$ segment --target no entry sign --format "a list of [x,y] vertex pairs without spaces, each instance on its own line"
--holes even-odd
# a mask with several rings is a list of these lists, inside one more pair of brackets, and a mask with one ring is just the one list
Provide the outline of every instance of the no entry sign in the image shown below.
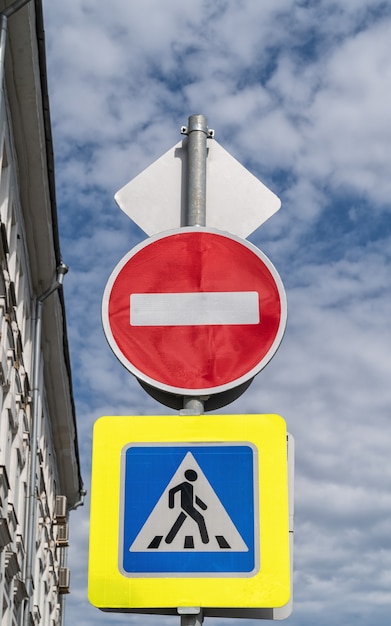
[[161,390],[182,395],[208,395],[232,389],[253,378],[271,359],[281,342],[286,323],[286,297],[280,277],[272,264],[264,254],[249,242],[224,232],[197,227],[189,227],[166,232],[150,238],[138,245],[122,259],[111,274],[103,296],[102,315],[104,330],[110,346],[123,365],[139,379]]

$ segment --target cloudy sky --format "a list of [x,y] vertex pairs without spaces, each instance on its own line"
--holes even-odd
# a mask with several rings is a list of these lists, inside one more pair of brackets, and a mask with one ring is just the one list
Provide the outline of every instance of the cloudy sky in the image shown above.
[[[287,331],[278,353],[243,396],[224,410],[230,413],[277,413],[283,416],[296,442],[294,611],[287,621],[292,626],[328,626],[330,622],[348,626],[387,626],[391,619],[391,514],[390,453],[391,359],[390,355],[391,183],[390,160],[391,130],[391,4],[382,0],[115,0],[44,0],[50,99],[55,151],[59,222],[63,256],[71,271],[64,282],[83,474],[89,492],[92,426],[100,415],[163,414],[174,413],[150,398],[115,358],[105,340],[100,319],[102,293],[110,273],[122,256],[147,236],[114,204],[114,193],[181,139],[180,128],[194,112],[205,114],[218,142],[281,198],[283,208],[249,238],[275,263],[285,285],[289,310]],[[69,550],[72,592],[67,601],[67,623],[88,626],[99,624],[178,624],[179,618],[156,618],[103,614],[87,601],[87,558],[89,523],[89,496],[84,507],[71,515],[71,546]]]

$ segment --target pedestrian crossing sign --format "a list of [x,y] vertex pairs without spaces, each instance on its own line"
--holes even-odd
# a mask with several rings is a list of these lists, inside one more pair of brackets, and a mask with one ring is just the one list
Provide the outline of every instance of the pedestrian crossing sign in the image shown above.
[[119,566],[124,575],[133,576],[147,573],[151,576],[209,576],[213,574],[247,576],[252,575],[259,566],[257,559],[258,555],[259,522],[257,513],[254,473],[257,461],[256,452],[250,444],[221,444],[129,445],[123,455],[123,464],[121,481],[123,509],[120,518],[122,525],[120,536],[122,543]]
[[121,611],[139,609],[196,606],[207,607],[280,607],[288,602],[290,591],[290,564],[288,530],[288,492],[286,430],[284,420],[277,415],[175,416],[104,417],[97,421],[94,429],[89,572],[89,595],[91,603],[102,609]]

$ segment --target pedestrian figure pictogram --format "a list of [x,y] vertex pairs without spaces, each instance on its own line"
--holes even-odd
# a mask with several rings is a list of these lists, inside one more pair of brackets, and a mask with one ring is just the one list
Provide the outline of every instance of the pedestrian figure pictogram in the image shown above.
[[177,519],[165,539],[166,543],[171,544],[184,522],[188,516],[194,520],[198,526],[202,542],[205,544],[209,543],[209,538],[204,517],[194,505],[196,505],[203,510],[207,510],[207,505],[196,495],[194,495],[194,489],[191,483],[197,480],[198,476],[197,472],[191,469],[187,469],[184,474],[186,481],[170,489],[169,494],[169,508],[173,509],[175,505],[175,494],[180,492],[180,505],[182,509]]

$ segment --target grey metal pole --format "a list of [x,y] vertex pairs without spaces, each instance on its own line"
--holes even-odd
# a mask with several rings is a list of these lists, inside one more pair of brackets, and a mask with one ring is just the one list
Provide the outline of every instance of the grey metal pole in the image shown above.
[[[188,117],[188,127],[180,129],[182,133],[188,135],[187,152],[187,193],[186,226],[205,226],[206,222],[206,171],[207,149],[207,137],[213,137],[213,131],[208,131],[207,120],[204,115],[199,114]],[[177,608],[181,618],[181,626],[202,626],[203,620],[203,613],[201,608],[195,607]],[[197,415],[204,414],[204,400],[200,397],[184,397],[183,413]]]
[[206,222],[206,170],[207,148],[207,141],[208,133],[207,120],[204,115],[199,114],[189,116],[187,132],[188,137],[187,154],[187,225],[190,226],[205,226]]
[[[213,131],[209,131],[206,117],[201,114],[193,114],[188,119],[188,127],[182,127],[181,132],[188,136],[187,149],[187,185],[186,226],[205,226],[206,222],[206,173],[207,151],[207,137],[213,137]],[[204,402],[202,398],[198,397],[185,397],[183,408],[187,413],[200,414],[204,413]]]
[[[202,626],[203,620],[203,612],[201,608],[195,607],[189,608],[178,608],[178,612],[181,618],[180,626]],[[189,611],[186,614],[185,611]]]

